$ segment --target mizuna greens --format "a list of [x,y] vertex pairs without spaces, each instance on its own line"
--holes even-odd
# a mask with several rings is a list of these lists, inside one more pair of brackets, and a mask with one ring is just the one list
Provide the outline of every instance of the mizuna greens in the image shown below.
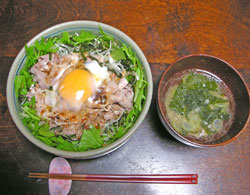
[[[21,106],[21,111],[20,115],[24,124],[25,124],[35,137],[45,143],[58,149],[70,151],[85,151],[102,147],[111,143],[120,138],[132,127],[139,116],[144,104],[146,97],[147,84],[143,68],[141,63],[132,49],[125,44],[117,41],[111,36],[107,34],[100,28],[99,32],[97,35],[87,31],[83,30],[78,34],[69,34],[68,32],[64,32],[59,36],[52,37],[35,41],[35,45],[29,46],[25,45],[25,49],[27,56],[25,65],[16,77],[15,82],[15,94]],[[39,57],[46,54],[50,54],[57,52],[62,56],[71,52],[77,53],[81,53],[82,58],[86,59],[85,52],[93,53],[97,52],[101,55],[105,55],[108,53],[112,56],[112,60],[115,60],[115,66],[108,67],[109,70],[113,72],[119,77],[121,76],[124,69],[131,74],[126,75],[126,78],[133,87],[134,94],[133,107],[129,113],[125,113],[119,121],[108,125],[102,133],[100,129],[92,125],[87,129],[83,129],[82,137],[78,140],[72,140],[69,136],[57,135],[53,131],[48,124],[49,118],[42,117],[38,115],[35,108],[36,102],[35,97],[29,98],[26,96],[30,88],[36,84],[30,71],[31,67],[37,63]],[[105,62],[100,62],[100,65],[104,65]],[[96,60],[94,54],[92,57]]]

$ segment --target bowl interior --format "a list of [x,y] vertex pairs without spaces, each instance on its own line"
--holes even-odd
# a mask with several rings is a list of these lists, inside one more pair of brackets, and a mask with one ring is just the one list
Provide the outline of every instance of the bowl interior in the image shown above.
[[[158,104],[161,116],[169,128],[166,129],[174,132],[178,137],[184,140],[184,142],[194,143],[198,146],[213,146],[225,144],[233,140],[232,139],[237,137],[246,124],[248,120],[249,114],[249,95],[247,87],[242,78],[236,70],[230,65],[224,61],[212,56],[202,55],[192,55],[181,59],[170,65],[163,75],[159,84],[158,95]],[[236,105],[235,114],[235,119],[231,127],[228,132],[224,136],[217,140],[207,143],[200,142],[196,140],[191,140],[184,137],[172,128],[166,116],[166,109],[164,103],[165,95],[170,85],[167,85],[167,81],[175,74],[182,71],[186,70],[188,69],[197,69],[209,72],[216,76],[224,82],[230,89],[234,97]]]
[[95,33],[99,33],[99,28],[101,25],[102,30],[106,33],[113,36],[117,40],[130,46],[140,60],[145,72],[146,79],[148,83],[146,94],[146,100],[144,106],[140,115],[131,129],[129,129],[125,135],[119,139],[112,143],[108,145],[98,149],[82,152],[75,152],[60,150],[47,145],[36,138],[32,135],[28,128],[24,126],[19,115],[20,106],[15,96],[14,89],[14,81],[16,76],[25,64],[26,56],[24,47],[19,53],[13,63],[11,69],[9,73],[7,84],[7,100],[10,113],[15,123],[18,128],[27,139],[37,146],[46,151],[54,154],[60,156],[68,158],[85,159],[93,158],[101,156],[111,152],[118,148],[126,142],[138,127],[143,120],[146,115],[150,105],[152,97],[152,92],[153,88],[151,71],[148,63],[143,53],[134,41],[125,34],[117,29],[108,25],[102,23],[91,21],[72,21],[56,25],[45,30],[36,36],[27,43],[28,46],[34,45],[35,41],[39,40],[43,37],[45,38],[59,35],[63,32],[66,31],[70,33],[78,33],[83,29]]

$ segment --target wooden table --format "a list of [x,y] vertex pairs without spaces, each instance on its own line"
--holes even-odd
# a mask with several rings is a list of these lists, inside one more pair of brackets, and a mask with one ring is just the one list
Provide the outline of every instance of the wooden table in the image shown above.
[[43,30],[51,26],[62,22],[76,20],[94,20],[114,26],[124,32],[137,42],[146,56],[150,64],[153,76],[154,86],[154,93],[151,106],[146,118],[134,135],[125,145],[116,151],[106,156],[91,160],[69,160],[74,173],[112,174],[177,173],[199,173],[199,185],[168,185],[146,184],[93,183],[89,182],[73,182],[70,194],[150,194],[248,194],[250,190],[249,186],[250,178],[250,125],[248,124],[246,131],[235,141],[225,146],[208,149],[198,149],[184,145],[175,140],[165,130],[158,117],[156,109],[156,95],[157,85],[163,72],[174,60],[187,54],[202,53],[213,55],[228,61],[239,71],[250,87],[250,2],[246,0],[217,0],[206,1],[194,0],[190,1],[130,0],[76,0],[72,1],[62,0],[30,1],[2,0],[0,4],[0,109],[1,116],[0,125],[0,194],[48,194],[48,180],[39,180],[26,178],[29,172],[47,172],[50,162],[54,156],[40,149],[29,142],[18,130],[12,120],[9,113],[6,100],[6,83],[9,70],[14,59],[22,47],[34,36]]

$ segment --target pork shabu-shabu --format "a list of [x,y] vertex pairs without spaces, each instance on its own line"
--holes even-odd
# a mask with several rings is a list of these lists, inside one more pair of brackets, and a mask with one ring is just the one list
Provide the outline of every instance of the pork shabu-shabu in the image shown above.
[[15,94],[20,104],[22,121],[30,130],[34,136],[45,143],[58,149],[72,151],[84,151],[99,148],[107,145],[115,141],[120,138],[132,127],[142,111],[146,98],[146,92],[147,84],[144,71],[140,61],[130,47],[120,42],[113,37],[107,34],[101,29],[96,34],[83,30],[79,33],[73,33],[63,32],[60,36],[56,36],[40,40],[30,47],[25,47],[27,55],[25,65],[20,71],[15,80]]

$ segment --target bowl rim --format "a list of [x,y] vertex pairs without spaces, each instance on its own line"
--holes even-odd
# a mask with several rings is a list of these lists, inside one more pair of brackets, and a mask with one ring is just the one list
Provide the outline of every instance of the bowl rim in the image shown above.
[[[214,147],[225,145],[233,141],[240,136],[240,134],[244,132],[246,129],[246,127],[250,120],[250,108],[249,106],[248,113],[248,117],[242,129],[233,137],[225,142],[213,144],[207,144],[197,143],[190,140],[180,134],[171,126],[166,117],[163,113],[162,107],[160,105],[160,96],[161,88],[163,81],[163,79],[169,70],[178,62],[184,59],[192,57],[207,57],[216,59],[223,62],[224,63],[235,72],[240,78],[246,88],[248,96],[249,102],[250,102],[249,88],[244,79],[236,68],[235,68],[229,63],[224,60],[221,59],[212,55],[204,54],[191,54],[179,58],[169,65],[164,72],[159,82],[157,93],[157,108],[162,122],[164,122],[164,126],[170,134],[175,133],[173,134],[177,136],[177,138],[174,136],[178,141],[183,140],[182,143],[192,146],[197,147],[203,148]],[[170,130],[165,126],[166,124],[170,129]]]
[[116,28],[104,23],[94,21],[84,20],[77,20],[75,21],[70,21],[57,24],[50,27],[46,29],[39,33],[30,40],[27,44],[28,46],[33,45],[35,41],[54,33],[58,32],[62,32],[67,30],[67,28],[76,27],[83,29],[89,27],[91,27],[97,30],[101,26],[103,31],[111,35],[130,46],[136,54],[140,61],[144,69],[145,74],[148,84],[146,94],[146,100],[143,108],[139,116],[134,124],[121,138],[110,144],[106,146],[88,151],[79,152],[75,151],[66,151],[57,149],[44,143],[32,135],[28,129],[22,122],[15,107],[15,96],[13,95],[14,83],[15,77],[18,72],[18,67],[22,65],[21,59],[24,60],[26,55],[24,47],[20,50],[13,62],[10,69],[7,81],[6,93],[7,99],[7,103],[11,116],[19,131],[32,143],[41,149],[55,155],[60,156],[67,158],[80,159],[87,159],[96,158],[102,156],[111,152],[117,149],[128,141],[128,140],[132,135],[138,128],[145,118],[150,106],[152,98],[153,90],[153,86],[152,75],[151,71],[150,66],[144,54],[137,44],[127,35],[121,31]]

